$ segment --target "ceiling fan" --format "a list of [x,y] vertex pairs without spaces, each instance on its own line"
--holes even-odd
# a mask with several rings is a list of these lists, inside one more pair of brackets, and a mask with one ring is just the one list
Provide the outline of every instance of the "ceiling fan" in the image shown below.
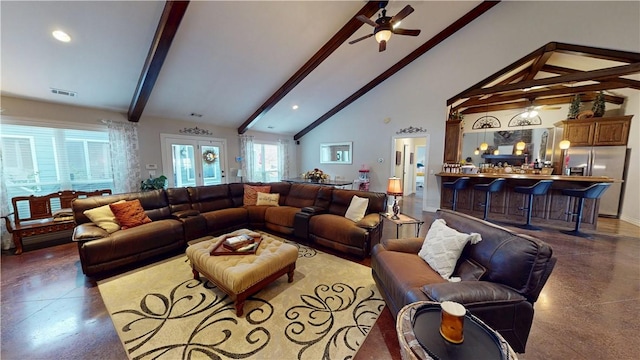
[[420,34],[420,30],[415,30],[403,29],[398,27],[400,23],[403,19],[415,10],[409,5],[405,6],[402,10],[392,17],[387,16],[385,8],[389,1],[381,1],[380,4],[382,11],[375,22],[363,15],[355,17],[359,20],[374,27],[374,32],[349,42],[350,45],[373,36],[375,37],[379,44],[379,52],[385,51],[387,42],[390,38],[392,34],[413,36],[417,36]]

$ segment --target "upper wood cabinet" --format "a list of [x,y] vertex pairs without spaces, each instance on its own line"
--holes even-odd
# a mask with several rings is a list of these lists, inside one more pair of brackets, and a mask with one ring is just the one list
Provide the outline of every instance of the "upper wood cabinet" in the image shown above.
[[461,134],[462,136],[461,120],[450,120],[446,122],[445,132],[444,155],[444,163],[455,163],[459,161],[460,150],[461,146]]
[[615,117],[595,118],[576,120],[564,120],[555,125],[563,127],[563,138],[570,141],[572,147],[577,146],[598,146],[627,145],[632,115]]

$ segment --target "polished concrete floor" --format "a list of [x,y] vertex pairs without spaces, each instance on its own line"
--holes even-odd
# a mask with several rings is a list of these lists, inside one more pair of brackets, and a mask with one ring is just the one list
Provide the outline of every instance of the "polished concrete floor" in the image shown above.
[[[568,236],[550,228],[539,232],[525,231],[551,244],[558,262],[535,307],[536,312],[526,353],[519,355],[520,359],[636,359],[640,357],[640,228],[618,220],[601,219],[593,240]],[[0,359],[127,359],[94,281],[82,275],[75,244],[66,243],[37,249],[32,249],[19,256],[3,251],[1,261],[1,348]],[[385,309],[357,354],[355,359],[400,359],[394,320],[389,311]],[[402,212],[426,220],[419,236],[425,235],[434,214],[421,212],[420,199],[408,197],[403,200]],[[386,222],[383,237],[396,237],[395,225]],[[413,225],[400,228],[401,236],[411,236],[415,231]],[[369,258],[361,262],[369,265]]]

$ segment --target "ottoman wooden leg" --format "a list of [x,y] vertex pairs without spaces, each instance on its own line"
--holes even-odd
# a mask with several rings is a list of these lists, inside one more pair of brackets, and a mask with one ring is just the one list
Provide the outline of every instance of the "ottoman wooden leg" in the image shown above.
[[288,283],[292,283],[293,281],[294,274],[295,270],[295,263],[294,263],[290,265],[287,273],[288,277]]
[[192,272],[195,280],[200,280],[200,276],[199,272],[194,268],[196,267],[192,268]]
[[236,315],[237,317],[241,317],[243,315],[244,297],[238,297],[235,302]]

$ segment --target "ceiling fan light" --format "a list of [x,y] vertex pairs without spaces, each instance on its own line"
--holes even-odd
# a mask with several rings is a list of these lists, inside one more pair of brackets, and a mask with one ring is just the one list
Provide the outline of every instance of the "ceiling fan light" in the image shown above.
[[382,41],[387,41],[390,39],[392,32],[389,30],[381,30],[377,32],[376,31],[375,38],[378,43],[379,43]]
[[520,150],[521,151],[525,149],[526,145],[527,144],[523,141],[519,141],[516,145],[516,150]]
[[485,142],[484,142],[480,144],[480,150],[482,151],[486,151],[488,148],[488,144]]

